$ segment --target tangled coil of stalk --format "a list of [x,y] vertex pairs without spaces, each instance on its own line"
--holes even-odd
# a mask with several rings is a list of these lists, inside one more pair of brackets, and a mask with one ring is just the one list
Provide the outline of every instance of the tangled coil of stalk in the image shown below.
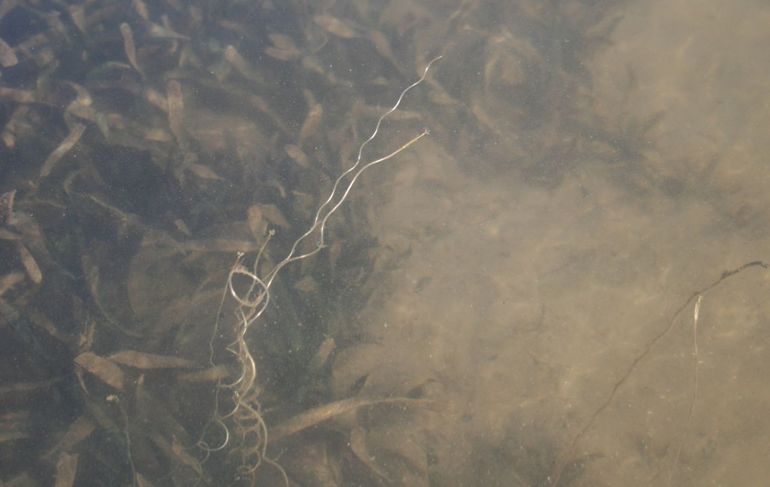
[[[402,90],[393,106],[379,117],[372,133],[359,147],[354,164],[337,177],[326,200],[317,209],[312,224],[293,244],[288,254],[266,273],[260,273],[261,258],[273,232],[269,233],[250,266],[246,264],[246,255],[240,252],[230,270],[209,344],[211,365],[216,363],[215,343],[220,333],[223,309],[228,296],[235,300],[236,322],[233,341],[225,347],[235,360],[235,368],[238,372],[237,377],[228,382],[221,380],[217,383],[213,416],[202,432],[197,446],[207,455],[228,448],[238,456],[238,475],[251,478],[262,464],[268,464],[276,468],[288,486],[288,477],[280,465],[267,456],[268,431],[258,398],[257,368],[246,339],[247,332],[268,306],[270,299],[270,289],[279,272],[288,264],[308,258],[318,253],[326,246],[325,233],[327,221],[342,205],[362,173],[374,166],[393,158],[430,133],[426,129],[391,153],[367,162],[363,162],[363,150],[378,134],[383,121],[398,109],[407,93],[424,81],[432,65],[442,57],[438,56],[427,64],[420,78]],[[314,234],[317,240],[305,251],[299,250]],[[245,280],[246,286],[240,285],[241,280]]]

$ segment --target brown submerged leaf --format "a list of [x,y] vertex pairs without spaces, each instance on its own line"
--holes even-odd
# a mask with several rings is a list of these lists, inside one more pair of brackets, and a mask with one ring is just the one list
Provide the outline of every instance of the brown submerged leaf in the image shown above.
[[14,411],[3,413],[0,417],[0,444],[31,438],[30,425],[30,413],[27,411]]
[[225,48],[225,60],[233,66],[237,72],[247,79],[260,83],[264,82],[262,75],[252,67],[248,60],[243,57],[234,46],[230,45]]
[[350,39],[358,37],[358,33],[356,31],[348,22],[329,15],[322,14],[314,16],[313,19],[316,24],[329,33],[344,39]]
[[18,250],[21,261],[30,279],[34,284],[40,284],[43,279],[42,271],[32,255],[25,245],[18,243]]
[[125,350],[109,355],[107,358],[112,361],[124,365],[140,369],[184,368],[191,368],[196,366],[195,362],[179,357],[160,355],[130,350]]
[[272,428],[269,433],[268,441],[272,443],[293,435],[331,419],[361,408],[382,405],[417,406],[431,404],[426,400],[394,397],[377,399],[363,398],[350,398],[337,401],[305,411]]
[[185,139],[183,129],[184,105],[182,89],[179,81],[175,80],[168,80],[166,87],[167,91],[166,95],[168,114],[169,127],[179,143],[182,144]]
[[310,107],[301,127],[299,138],[299,146],[308,138],[314,135],[318,130],[324,113],[323,106],[319,103],[310,100],[313,97],[307,92],[305,96],[309,98],[309,105]]
[[193,174],[199,178],[203,180],[223,180],[224,178],[219,175],[209,167],[203,164],[197,163],[190,163],[185,165],[185,169],[189,171]]
[[382,470],[380,466],[375,462],[374,457],[370,452],[367,445],[366,436],[366,432],[363,427],[357,426],[352,429],[349,436],[349,445],[351,450],[357,458],[373,472],[378,476],[390,483],[390,480],[386,474]]
[[330,358],[336,347],[336,340],[332,337],[327,337],[319,346],[315,354],[308,365],[308,369],[311,373],[315,373],[319,371],[328,363]]
[[181,374],[178,376],[179,380],[189,382],[215,382],[223,379],[229,375],[229,372],[226,366],[222,365],[217,365],[203,370]]
[[78,464],[79,454],[70,454],[66,452],[61,452],[56,464],[55,487],[70,487],[74,485],[76,477]]
[[171,441],[156,431],[148,435],[158,449],[166,455],[168,459],[191,468],[198,476],[203,476],[203,470],[199,461],[193,456],[188,453],[176,437],[172,436]]
[[124,22],[119,27],[123,41],[125,53],[131,65],[140,75],[144,76],[143,72],[137,60],[136,53],[136,49],[132,29],[128,24]]
[[87,24],[85,15],[85,11],[83,5],[72,5],[67,7],[67,11],[72,19],[73,23],[76,27],[81,33],[86,33]]
[[40,173],[40,177],[44,178],[50,174],[56,165],[74,146],[80,139],[86,128],[86,126],[81,124],[74,124],[69,134],[62,142],[48,157],[43,164]]
[[395,67],[400,70],[402,69],[393,52],[389,42],[384,34],[376,29],[369,32],[369,38],[378,53]]
[[285,35],[276,33],[272,33],[268,36],[274,45],[265,48],[264,52],[269,56],[283,61],[287,61],[299,58],[301,56],[301,52],[296,46],[291,38]]
[[18,63],[18,59],[12,47],[6,43],[3,39],[0,38],[0,66],[5,67],[5,68],[14,66]]
[[17,139],[26,137],[31,131],[31,127],[28,120],[30,115],[30,107],[26,105],[19,105],[14,110],[8,119],[0,135],[0,137],[7,148],[12,149],[16,147]]
[[288,221],[278,207],[272,204],[261,204],[260,207],[262,214],[267,221],[274,225],[288,230],[291,226]]
[[289,157],[301,167],[306,170],[312,166],[308,157],[305,153],[298,145],[289,144],[284,146],[284,150]]
[[36,97],[33,91],[4,87],[0,87],[0,100],[16,102],[17,103],[31,103],[36,101]]
[[92,352],[85,352],[75,358],[75,363],[108,385],[119,390],[124,390],[125,384],[125,376],[122,369],[118,365],[111,361]]
[[292,38],[286,35],[278,33],[270,33],[268,36],[271,41],[276,48],[284,50],[298,50]]
[[146,21],[149,20],[149,11],[145,3],[141,0],[131,0],[131,5],[136,12],[140,17]]
[[13,272],[8,274],[1,276],[0,279],[0,296],[12,289],[18,284],[24,281],[24,274],[17,272]]
[[264,216],[262,211],[258,205],[251,205],[247,211],[247,222],[251,235],[258,239],[264,238],[268,230],[268,223]]
[[44,454],[44,458],[52,460],[55,454],[72,450],[82,441],[90,436],[96,428],[95,423],[84,414],[72,422],[69,426],[67,430],[50,450]]

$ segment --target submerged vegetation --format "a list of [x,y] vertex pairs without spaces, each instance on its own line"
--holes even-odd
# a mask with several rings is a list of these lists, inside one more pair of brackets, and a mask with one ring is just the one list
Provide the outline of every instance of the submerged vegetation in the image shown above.
[[[335,344],[325,325],[340,310],[330,289],[347,289],[348,300],[361,299],[357,289],[370,271],[365,257],[372,242],[363,229],[344,230],[362,219],[360,213],[347,211],[348,225],[339,227],[332,219],[365,169],[391,159],[428,134],[415,112],[398,111],[406,94],[424,80],[429,62],[413,75],[399,67],[392,78],[359,82],[338,73],[366,75],[397,62],[385,35],[302,5],[243,2],[146,4],[137,2],[46,3],[5,4],[0,29],[3,39],[3,153],[2,241],[4,256],[2,304],[4,403],[2,436],[3,482],[56,484],[172,485],[285,482],[319,466],[308,464],[285,471],[268,448],[326,420],[366,408],[401,408],[421,404],[417,398],[333,398],[322,390]],[[400,141],[374,139],[387,115],[413,134]],[[389,95],[391,84],[403,90],[390,111],[368,105]],[[365,142],[358,125],[377,122],[373,134]],[[349,50],[344,43],[354,38],[366,44]],[[382,155],[363,152],[371,140]]]
[[[603,45],[617,21],[609,1],[498,2],[393,0],[375,8],[374,2],[238,1],[8,1],[0,2],[0,256],[0,481],[13,485],[58,485],[427,485],[440,479],[441,462],[434,450],[435,437],[420,422],[441,410],[433,395],[439,376],[399,380],[390,389],[367,387],[367,371],[378,356],[366,354],[367,338],[345,322],[373,292],[372,276],[386,271],[388,258],[376,258],[376,235],[369,234],[366,208],[374,201],[356,194],[362,172],[381,162],[391,163],[429,133],[464,161],[464,169],[482,177],[501,167],[519,172],[528,183],[554,188],[576,164],[587,160],[631,164],[643,159],[658,118],[624,123],[619,129],[587,112],[591,79],[582,62]],[[554,453],[537,452],[536,471],[514,475],[524,483],[542,483],[551,471]],[[630,170],[637,186],[665,192],[650,173]],[[569,478],[571,457],[558,466]],[[376,187],[362,193],[377,196]]]

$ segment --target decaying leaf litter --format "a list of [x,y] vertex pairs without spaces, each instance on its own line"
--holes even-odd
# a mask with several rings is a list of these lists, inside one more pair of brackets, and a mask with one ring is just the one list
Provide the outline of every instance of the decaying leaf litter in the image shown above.
[[[26,367],[25,380],[5,393],[29,393],[29,408],[54,392],[65,413],[52,416],[48,426],[59,434],[31,442],[61,486],[102,475],[118,483],[213,482],[228,469],[231,454],[222,454],[206,433],[233,413],[218,411],[219,385],[245,380],[228,368],[226,339],[207,341],[208,329],[230,310],[215,312],[233,252],[258,252],[268,266],[275,247],[286,246],[297,232],[288,221],[310,221],[318,181],[330,181],[355,150],[359,119],[373,118],[382,112],[357,95],[354,104],[325,108],[319,98],[336,102],[355,91],[343,58],[353,66],[362,55],[379,57],[385,69],[371,83],[371,89],[402,85],[412,69],[400,63],[384,31],[398,27],[414,37],[415,46],[401,46],[400,56],[423,64],[433,41],[421,39],[420,23],[430,19],[428,11],[395,1],[379,22],[367,9],[306,11],[303,6],[242,5],[237,2],[196,6],[169,2],[158,9],[138,2],[58,5],[37,2],[5,8],[4,17],[33,26],[23,38],[4,41],[5,83],[1,93],[7,113],[2,141],[16,165],[4,168],[10,182],[4,197],[5,241],[16,247],[20,264],[6,270],[3,303],[4,329],[36,359]],[[331,317],[335,307],[323,289],[352,288],[368,274],[367,265],[353,264],[351,268],[304,262],[300,271],[315,275],[299,278],[293,288],[278,281],[273,294],[282,301],[281,311],[266,322],[314,321],[316,330],[281,330],[277,339],[256,331],[249,335],[264,348],[258,369],[266,378],[249,377],[251,397],[237,398],[257,424],[244,426],[240,440],[220,438],[222,451],[232,450],[246,462],[272,462],[265,451],[248,451],[250,434],[266,435],[254,444],[263,448],[270,442],[257,399],[296,415],[277,429],[280,437],[310,428],[326,420],[351,416],[333,429],[351,437],[351,450],[325,465],[302,465],[301,469],[370,474],[376,482],[398,482],[368,456],[366,425],[354,416],[361,409],[409,402],[419,388],[378,392],[405,396],[356,398],[360,385],[331,398],[317,384],[309,391],[292,391],[278,383],[303,361],[323,375],[335,342],[321,341],[323,322],[293,292],[295,288],[331,309],[321,314]],[[335,232],[328,258],[336,264],[346,244],[366,255],[369,244],[360,230]],[[242,17],[295,15],[283,33],[242,24]],[[419,447],[408,454],[389,448],[405,459],[411,476],[427,478],[426,451]],[[433,80],[433,95],[453,111],[460,103]],[[209,396],[209,409],[189,409],[190,399]],[[31,465],[17,459],[19,479],[29,477]],[[416,123],[427,121],[420,113],[405,118],[406,111],[392,117]],[[361,54],[350,46],[353,39],[369,42]],[[352,229],[362,217],[353,212],[347,216]],[[281,230],[266,247],[268,228]],[[110,450],[97,450],[105,440],[118,445]],[[149,460],[155,450],[162,452],[162,460]],[[140,419],[158,427],[147,432]],[[51,378],[49,369],[69,371]],[[455,13],[465,17],[465,4]],[[60,288],[72,290],[62,298]]]
[[[366,235],[361,202],[337,222],[322,214],[321,238],[328,239],[332,251],[287,268],[271,288],[270,298],[281,311],[268,310],[252,330],[238,325],[237,306],[224,291],[236,255],[258,256],[254,275],[264,275],[308,226],[331,183],[355,158],[362,136],[385,111],[371,104],[392,103],[403,89],[423,74],[427,52],[415,60],[423,67],[383,74],[373,83],[347,66],[367,57],[370,73],[396,61],[383,33],[361,49],[347,43],[370,30],[325,8],[310,12],[303,5],[240,2],[147,4],[136,2],[5,2],[0,26],[2,67],[3,148],[2,245],[2,332],[5,336],[2,439],[3,481],[66,486],[92,482],[140,485],[251,483],[260,479],[293,481],[268,451],[269,423],[278,425],[282,442],[339,416],[384,407],[419,409],[422,400],[408,397],[331,397],[323,385],[336,347],[324,324],[341,312],[335,289],[348,289],[348,300],[363,298],[373,240]],[[407,137],[399,142],[391,132],[377,138],[385,161],[428,134],[420,128],[430,120],[417,116],[400,127]],[[297,254],[313,252],[314,242],[309,241]],[[230,282],[234,295],[243,282]],[[314,374],[302,379],[304,366]]]
[[[522,2],[498,7],[472,1],[426,2],[395,0],[376,7],[366,2],[158,2],[3,2],[0,6],[0,103],[2,107],[1,226],[0,332],[3,336],[0,438],[4,481],[27,485],[102,483],[139,485],[306,484],[428,485],[442,478],[429,416],[441,414],[447,377],[428,369],[401,374],[376,367],[390,353],[351,324],[356,309],[377,291],[376,278],[410,253],[410,242],[395,241],[382,248],[368,229],[367,189],[353,188],[333,219],[316,212],[381,116],[438,53],[445,57],[388,119],[363,156],[362,164],[408,150],[427,134],[467,160],[465,171],[484,176],[500,165],[513,165],[528,183],[552,189],[582,160],[597,159],[611,163],[630,154],[643,159],[658,116],[616,124],[589,111],[591,79],[581,62],[605,44],[619,17],[613,7],[623,2]],[[657,192],[663,184],[649,168],[632,169],[627,182],[638,191]],[[541,459],[526,476],[530,483],[547,479],[553,464]],[[297,250],[298,262],[283,258],[307,228],[316,230]],[[542,457],[555,456],[546,445]]]

